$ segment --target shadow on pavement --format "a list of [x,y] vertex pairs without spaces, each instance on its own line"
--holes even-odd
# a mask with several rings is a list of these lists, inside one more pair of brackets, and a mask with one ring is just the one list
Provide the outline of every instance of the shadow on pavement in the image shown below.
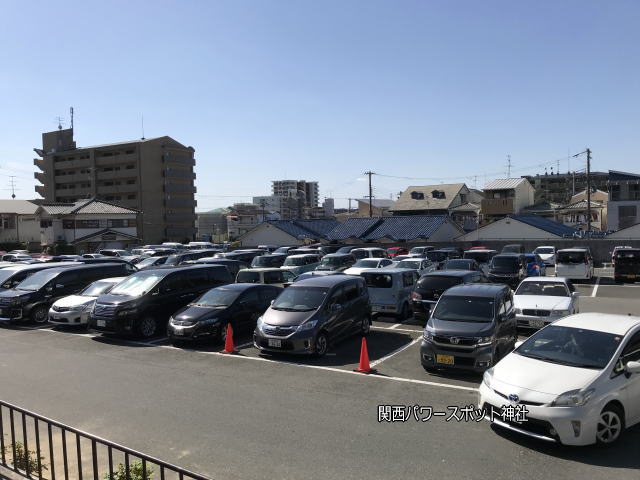
[[640,457],[638,447],[640,443],[640,425],[636,425],[625,432],[617,444],[607,447],[599,447],[594,445],[579,447],[567,446],[536,440],[496,426],[492,424],[491,429],[498,435],[523,447],[551,456],[595,466],[611,467],[615,468],[640,469]]

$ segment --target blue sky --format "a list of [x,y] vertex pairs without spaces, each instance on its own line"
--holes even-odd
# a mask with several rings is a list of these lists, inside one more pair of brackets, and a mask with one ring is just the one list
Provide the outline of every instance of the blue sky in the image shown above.
[[[511,155],[514,175],[541,172],[561,158],[560,170],[568,171],[567,154],[593,149],[593,170],[617,169],[640,172],[640,28],[640,3],[634,0],[602,1],[321,1],[286,0],[172,1],[0,1],[0,132],[0,197],[9,198],[9,175],[15,175],[19,198],[36,198],[32,148],[40,145],[42,132],[56,129],[58,115],[69,121],[68,106],[75,108],[76,142],[82,146],[140,138],[143,114],[146,137],[168,135],[196,149],[199,211],[223,206],[269,192],[271,179],[294,178],[320,181],[321,197],[349,198],[366,195],[363,171],[431,180],[413,180],[374,176],[374,194],[385,199],[409,185],[461,181],[481,188],[486,180],[506,176],[507,155]],[[571,168],[584,168],[584,162],[573,158]]]

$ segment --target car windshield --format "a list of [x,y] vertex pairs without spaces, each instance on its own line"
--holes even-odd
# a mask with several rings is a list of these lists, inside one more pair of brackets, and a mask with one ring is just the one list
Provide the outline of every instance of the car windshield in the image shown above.
[[499,268],[506,268],[510,269],[517,270],[519,265],[519,261],[518,257],[509,257],[495,256],[492,260],[492,266]]
[[101,280],[94,282],[84,289],[80,294],[82,296],[96,297],[102,294],[109,292],[117,283],[110,281]]
[[465,258],[463,259],[471,259],[475,260],[479,263],[488,263],[490,259],[490,254],[489,252],[477,251],[469,251],[464,253],[463,257]]
[[448,261],[444,263],[443,269],[454,269],[470,270],[471,268],[472,263],[470,261],[462,259],[454,259]]
[[260,275],[258,272],[248,271],[241,271],[237,273],[236,283],[260,283]]
[[242,292],[238,290],[225,288],[215,288],[205,293],[189,305],[197,306],[214,307],[230,306],[235,301]]
[[325,266],[330,266],[335,267],[343,265],[344,257],[332,256],[334,257],[328,256],[326,256],[321,260],[320,265]]
[[421,261],[419,260],[400,260],[402,261],[396,263],[395,268],[421,269]]
[[275,300],[271,308],[275,310],[294,311],[309,311],[316,310],[323,302],[329,290],[330,289],[319,287],[291,286],[283,291]]
[[515,293],[517,295],[530,295],[553,296],[557,296],[561,297],[566,296],[570,296],[570,294],[564,283],[559,282],[524,281],[520,284]]
[[488,298],[447,295],[440,299],[432,316],[440,320],[466,322],[471,322],[486,323],[492,321],[494,312],[494,300]]
[[355,258],[360,259],[364,258],[369,257],[369,256],[366,250],[359,249],[355,249],[350,252]]
[[609,362],[622,341],[624,336],[615,334],[564,326],[550,325],[533,335],[514,351],[518,354],[527,357],[553,363],[584,368],[603,369]]
[[290,247],[279,247],[272,253],[282,253],[287,254],[290,249]]
[[2,284],[7,280],[18,273],[19,273],[19,271],[11,269],[0,269],[0,284]]
[[450,277],[438,275],[431,276],[427,275],[420,278],[418,282],[416,287],[420,289],[429,290],[445,290],[455,285],[462,283],[462,278],[458,277]]
[[46,270],[42,270],[44,271],[37,272],[27,278],[17,285],[15,288],[19,290],[36,291],[43,287],[57,276],[60,272],[53,272]]
[[110,294],[115,295],[138,296],[143,295],[151,290],[163,279],[165,275],[159,272],[152,270],[143,272],[139,272],[125,279],[110,291]]
[[284,262],[284,266],[302,266],[306,264],[306,257],[288,257]]
[[560,264],[577,264],[584,263],[586,259],[586,255],[587,255],[585,251],[561,251],[557,253],[556,262]]
[[393,284],[393,276],[389,274],[369,273],[365,273],[361,275],[364,277],[366,285],[370,288],[391,288]]
[[379,260],[367,259],[359,259],[354,265],[354,267],[365,268],[374,268],[378,267],[379,263]]
[[140,269],[155,265],[158,265],[164,263],[158,259],[162,257],[150,257],[138,262],[136,266]]
[[169,266],[174,265],[178,265],[182,259],[183,257],[180,255],[170,255],[167,259],[165,263],[165,265]]
[[539,247],[534,250],[534,253],[539,254],[537,255],[544,254],[552,254],[554,253],[554,249],[550,247]]
[[446,259],[448,255],[444,252],[435,251],[431,251],[426,253],[426,258],[434,262],[440,262]]

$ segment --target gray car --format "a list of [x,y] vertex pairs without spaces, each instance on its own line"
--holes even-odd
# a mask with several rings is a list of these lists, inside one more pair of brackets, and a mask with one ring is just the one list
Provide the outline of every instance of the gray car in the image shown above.
[[367,288],[363,278],[344,275],[328,275],[295,282],[281,293],[258,321],[254,334],[254,346],[262,352],[282,352],[300,354],[312,354],[320,357],[326,354],[330,344],[354,334],[368,335],[371,323],[371,310]]
[[424,330],[420,353],[422,366],[429,372],[438,369],[461,370],[481,373],[491,367],[514,348],[517,337],[517,329],[513,296],[509,287],[504,285],[470,284],[455,286],[449,289],[440,297]]

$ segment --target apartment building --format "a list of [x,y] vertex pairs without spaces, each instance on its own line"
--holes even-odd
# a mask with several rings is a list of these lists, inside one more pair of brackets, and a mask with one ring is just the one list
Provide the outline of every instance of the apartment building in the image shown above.
[[308,182],[304,180],[276,180],[272,182],[272,195],[280,197],[289,197],[300,198],[303,202],[303,207],[318,207],[320,198],[319,193],[319,186],[317,181]]
[[631,173],[616,171],[609,171],[609,195],[607,207],[608,223],[608,228],[614,230],[618,230],[630,227],[636,224],[640,223],[640,175]]
[[503,217],[507,215],[519,214],[524,208],[534,205],[534,188],[526,178],[509,178],[507,179],[497,179],[490,182],[485,186],[483,190],[485,198],[481,200],[481,213],[484,219],[494,219]]
[[[558,173],[546,173],[542,175],[534,175],[524,176],[534,188],[535,192],[535,204],[543,200],[553,203],[564,204],[571,203],[570,198],[574,195],[582,191],[586,190],[587,186],[586,172],[582,171],[580,172]],[[609,173],[605,172],[591,172],[591,186],[607,192],[607,185],[609,178]]]
[[165,241],[189,241],[195,238],[195,161],[193,148],[182,144],[167,136],[86,147],[77,147],[73,137],[73,129],[60,129],[42,134],[42,148],[33,149],[41,158],[34,159],[34,164],[41,170],[34,175],[43,184],[34,187],[47,203],[73,203],[80,200],[93,198],[132,208],[142,212],[138,219],[138,233],[144,243],[150,244]]

